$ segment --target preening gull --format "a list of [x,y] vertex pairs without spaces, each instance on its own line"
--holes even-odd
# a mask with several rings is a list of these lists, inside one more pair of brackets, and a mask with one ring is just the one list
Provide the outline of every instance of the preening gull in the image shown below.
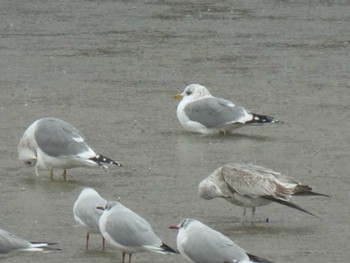
[[118,202],[113,201],[106,204],[105,208],[97,207],[104,210],[99,222],[100,231],[108,243],[114,247],[122,251],[122,263],[125,261],[125,254],[129,254],[129,263],[131,262],[131,257],[132,253],[143,252],[148,251],[162,254],[175,253],[179,253],[161,241],[161,239],[154,233],[152,228],[148,222],[137,214],[135,213]]
[[225,99],[212,96],[206,87],[198,84],[191,84],[186,87],[182,93],[174,96],[175,99],[182,99],[177,108],[177,117],[180,123],[185,130],[192,132],[204,134],[212,134],[220,132],[230,132],[234,129],[250,124],[264,124],[283,123],[276,118],[259,114],[251,113],[241,106],[237,106],[231,101]]
[[233,204],[244,208],[242,222],[244,221],[246,213],[246,208],[252,208],[252,215],[251,219],[252,223],[256,207],[266,205],[273,201],[296,209],[314,216],[314,214],[290,202],[290,197],[298,195],[306,195],[329,196],[322,194],[313,192],[311,186],[304,185],[292,178],[285,176],[280,173],[271,170],[264,167],[251,164],[242,164],[232,163],[223,166],[217,169],[199,184],[198,190],[201,197],[208,200],[218,197],[223,198]]
[[[94,233],[101,234],[99,227],[99,220],[103,212],[95,207],[100,206],[105,206],[108,201],[101,197],[97,191],[92,188],[84,188],[81,192],[76,201],[73,208],[73,214],[75,219],[78,223],[86,228],[86,249],[88,249],[89,241],[89,234]],[[105,241],[102,235],[103,249],[105,248]]]
[[0,230],[0,254],[5,254],[16,251],[19,252],[23,251],[24,252],[36,252],[45,251],[60,250],[60,249],[48,247],[51,245],[56,245],[56,243],[40,242],[31,242],[18,237],[11,233],[5,230],[1,229]]
[[250,262],[261,263],[272,263],[272,262],[248,253],[243,249],[237,245],[230,239],[221,233],[194,219],[187,218],[183,220],[177,225],[170,226],[171,229],[178,229],[177,242],[178,249],[181,255],[190,261],[200,263],[226,262],[239,263],[246,263]]
[[63,169],[63,175],[65,181],[67,174],[66,170],[75,167],[90,167],[99,166],[104,169],[108,168],[105,164],[113,164],[120,167],[123,165],[107,157],[97,153],[85,142],[84,135],[71,124],[59,119],[51,117],[46,117],[38,120],[33,123],[27,128],[19,142],[18,151],[19,159],[29,166],[35,166],[36,175],[39,175],[38,170],[43,169],[50,170],[50,178],[53,179],[53,168]]

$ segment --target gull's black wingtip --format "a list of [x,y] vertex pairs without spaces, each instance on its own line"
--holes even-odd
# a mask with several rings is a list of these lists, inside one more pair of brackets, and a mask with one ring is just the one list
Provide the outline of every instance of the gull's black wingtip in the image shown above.
[[166,251],[172,253],[178,254],[180,253],[176,250],[172,248],[164,243],[162,243],[161,248],[165,250],[163,251]]
[[36,247],[41,248],[45,251],[61,251],[62,249],[54,247],[51,246],[55,246],[59,244],[55,242],[42,242],[34,241],[30,241],[31,244]]
[[103,166],[103,163],[117,165],[115,166],[122,167],[124,166],[120,163],[111,159],[110,158],[105,156],[101,154],[98,154],[94,157],[89,159],[95,162],[101,166]]
[[298,210],[313,216],[319,218],[321,218],[320,217],[308,211],[293,203],[288,201],[279,199],[269,196],[262,197],[268,200],[276,202],[281,204]]
[[331,197],[331,196],[326,194],[315,192],[313,192],[311,187],[307,185],[298,185],[297,184],[295,193],[293,193],[293,196],[318,196]]
[[283,122],[274,117],[258,114],[252,113],[251,112],[252,116],[252,120],[251,120],[245,123],[248,124],[283,124]]
[[248,256],[251,261],[257,263],[275,263],[271,261],[264,258],[253,255],[249,253],[247,253]]

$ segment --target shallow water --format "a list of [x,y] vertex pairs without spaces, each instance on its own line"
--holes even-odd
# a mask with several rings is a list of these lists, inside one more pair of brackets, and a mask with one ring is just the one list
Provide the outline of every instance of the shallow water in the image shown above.
[[[346,262],[350,255],[348,248],[350,227],[349,196],[349,103],[350,99],[349,52],[350,4],[346,1],[233,1],[136,1],[15,1],[2,1],[1,15],[0,106],[1,193],[0,204],[1,227],[29,240],[45,240],[58,242],[63,251],[47,254],[19,255],[8,258],[7,262],[120,262],[120,253],[110,247],[102,254],[100,236],[91,236],[89,252],[84,251],[85,231],[76,226],[72,213],[73,203],[83,186],[92,186],[107,199],[120,199],[127,206],[147,219],[166,243],[174,247],[176,234],[166,227],[187,217],[196,218],[227,235],[249,252],[276,262]],[[333,197],[296,197],[293,202],[319,215],[320,219],[277,204],[257,208],[255,226],[242,226],[239,222],[243,208],[233,206],[223,200],[202,201],[197,194],[197,184],[218,167],[230,162],[250,162],[282,172],[312,186],[315,190]],[[22,166],[17,157],[17,144],[25,128],[33,121],[42,116],[55,116],[71,122],[85,134],[88,142],[95,150],[121,162],[125,168],[112,167],[106,174],[102,170],[78,168],[69,171],[69,181],[63,182],[58,170],[54,182],[49,181],[48,172],[42,171],[37,178],[33,169]],[[208,137],[184,132],[175,117],[176,102],[170,98],[191,83],[200,83],[208,87],[214,95],[228,98],[254,112],[272,115],[284,121],[283,125],[241,128],[233,135]],[[133,262],[184,262],[181,257],[145,253],[133,255]]]

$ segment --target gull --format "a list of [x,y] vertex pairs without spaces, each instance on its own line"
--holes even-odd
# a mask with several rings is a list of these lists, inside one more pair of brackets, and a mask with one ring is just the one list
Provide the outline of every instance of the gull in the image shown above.
[[53,179],[53,168],[63,169],[63,177],[65,181],[67,178],[67,169],[78,167],[92,167],[99,166],[106,170],[107,166],[103,163],[112,164],[121,167],[121,164],[107,157],[97,153],[85,142],[84,136],[79,130],[69,123],[59,119],[51,117],[47,117],[37,120],[28,127],[20,140],[18,147],[18,151],[19,159],[27,165],[30,166],[35,166],[35,172],[38,177],[38,169],[46,169],[50,170],[50,178]]
[[147,221],[120,203],[115,201],[107,203],[105,207],[97,207],[104,210],[99,222],[100,231],[108,243],[113,246],[122,251],[122,263],[124,263],[126,253],[129,254],[129,263],[131,263],[131,259],[132,253],[143,252],[148,251],[162,254],[175,253],[179,253],[161,241],[161,239],[154,233],[152,228]]
[[244,209],[242,220],[243,223],[246,213],[246,208],[252,208],[252,214],[251,221],[252,223],[256,207],[267,205],[272,202],[276,202],[296,209],[317,217],[316,215],[298,206],[290,201],[291,196],[304,195],[329,196],[327,195],[313,192],[311,186],[304,185],[292,178],[285,176],[280,173],[271,170],[264,167],[251,164],[242,164],[232,163],[223,166],[217,169],[205,179],[200,182],[198,189],[199,195],[203,198],[207,200],[220,197],[238,206],[242,206]]
[[236,105],[231,101],[225,99],[212,96],[206,87],[198,84],[191,84],[186,87],[182,93],[174,96],[175,99],[182,99],[177,108],[177,117],[182,127],[186,130],[190,132],[205,134],[213,134],[221,132],[226,133],[243,126],[243,125],[254,124],[264,124],[283,123],[276,118],[259,114],[251,113],[244,108]]
[[6,254],[15,251],[22,252],[20,251],[27,252],[38,252],[46,250],[46,251],[51,250],[61,250],[48,247],[48,246],[57,244],[56,243],[40,242],[31,242],[18,237],[11,233],[5,230],[1,229],[0,230],[0,254]]
[[[105,206],[108,201],[101,197],[97,191],[92,188],[84,188],[81,192],[76,201],[73,208],[73,212],[75,220],[81,225],[86,228],[86,250],[88,250],[89,236],[90,233],[94,233],[101,234],[99,227],[99,220],[103,212],[99,209],[96,209],[97,206]],[[103,251],[105,247],[105,240],[102,235]]]
[[263,263],[272,263],[272,262],[248,253],[243,249],[237,245],[229,238],[199,221],[187,218],[182,220],[179,224],[170,226],[171,229],[178,229],[177,242],[177,246],[180,253],[183,257],[190,261],[200,263],[227,262],[238,263],[246,263],[250,262]]

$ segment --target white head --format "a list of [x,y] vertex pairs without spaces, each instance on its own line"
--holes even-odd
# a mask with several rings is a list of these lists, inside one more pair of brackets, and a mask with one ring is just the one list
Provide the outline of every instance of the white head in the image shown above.
[[36,152],[31,145],[31,144],[27,138],[25,137],[23,137],[20,141],[19,145],[18,146],[18,152],[19,160],[23,162],[25,165],[30,166],[34,166],[37,162],[37,154]]
[[89,196],[99,196],[98,192],[94,189],[89,187],[84,188],[81,192],[80,195]]
[[211,95],[207,88],[199,84],[191,84],[187,86],[181,94],[184,100],[188,100],[190,101],[198,99],[208,95],[211,96]]

